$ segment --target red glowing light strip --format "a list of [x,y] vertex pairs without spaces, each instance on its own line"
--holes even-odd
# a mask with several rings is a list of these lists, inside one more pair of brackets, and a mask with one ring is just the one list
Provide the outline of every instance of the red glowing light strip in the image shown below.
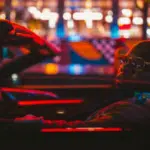
[[52,128],[54,129],[50,128],[45,128],[41,129],[41,132],[45,133],[54,132],[121,132],[122,130],[123,129],[118,127],[116,128]]
[[55,94],[51,92],[47,92],[38,90],[33,90],[29,89],[31,90],[27,89],[21,89],[17,88],[19,89],[15,88],[1,88],[1,90],[7,92],[11,92],[24,93],[28,93],[41,94],[46,94],[47,95],[56,97],[56,95]]
[[83,103],[83,100],[77,100],[79,99],[71,100],[67,99],[69,100],[29,100],[31,101],[27,100],[20,101],[19,100],[18,105],[23,106],[38,105],[50,105],[65,104],[78,104]]
[[88,89],[86,88],[110,88],[113,86],[111,84],[107,84],[95,85],[97,84],[93,85],[87,84],[89,85],[24,85],[19,87],[21,88],[36,89],[50,89],[48,88],[57,89],[72,88],[73,89],[82,88],[83,89],[84,88]]

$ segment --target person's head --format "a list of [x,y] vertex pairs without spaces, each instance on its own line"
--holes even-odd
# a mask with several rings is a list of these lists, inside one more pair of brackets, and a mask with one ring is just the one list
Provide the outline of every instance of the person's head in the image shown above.
[[134,56],[143,58],[144,61],[149,62],[150,62],[150,40],[144,40],[146,41],[142,41],[137,44],[127,52],[126,56]]
[[132,48],[121,58],[122,62],[120,65],[120,66],[117,73],[117,83],[122,84],[127,83],[132,81],[136,81],[134,82],[137,83],[141,81],[145,81],[149,80],[150,82],[150,40],[145,40],[147,41],[143,41],[137,44]]

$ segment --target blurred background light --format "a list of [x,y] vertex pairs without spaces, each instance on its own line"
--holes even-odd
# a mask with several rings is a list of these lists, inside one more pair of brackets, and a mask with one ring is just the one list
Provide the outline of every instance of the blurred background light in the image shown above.
[[130,31],[128,30],[121,30],[120,33],[121,37],[126,38],[130,38]]
[[150,28],[148,28],[147,31],[147,35],[150,36]]
[[67,12],[66,11],[63,15],[64,20],[70,20],[71,18],[71,13]]
[[18,0],[12,0],[12,5],[13,7],[17,7],[19,4]]
[[133,20],[133,24],[138,25],[142,25],[143,23],[143,18],[141,17],[134,17]]
[[58,74],[59,70],[59,68],[57,64],[51,63],[49,63],[45,65],[45,73],[50,75],[54,75]]
[[18,75],[14,73],[14,75],[13,73],[11,77],[13,81],[17,81],[18,79]]
[[73,15],[73,19],[76,20],[88,20],[86,19],[90,20],[88,19],[93,20],[102,20],[103,16],[102,13],[98,12],[91,12],[90,10],[86,10],[83,12],[75,12]]
[[36,7],[34,6],[29,7],[27,8],[30,13],[34,13],[38,11]]
[[113,21],[113,17],[111,15],[107,15],[105,18],[105,20],[107,23],[111,23]]
[[51,14],[50,9],[46,8],[44,8],[41,13],[41,20],[47,20],[51,19]]
[[91,8],[92,6],[92,1],[90,0],[86,0],[85,3],[85,7],[87,8]]
[[74,75],[80,75],[84,73],[84,70],[82,65],[78,64],[72,64],[70,65],[69,66],[69,74]]
[[122,11],[121,11],[123,15],[127,17],[131,17],[132,15],[132,10],[130,9],[122,9]]
[[[4,19],[8,18],[8,13],[10,16],[10,20],[20,24],[30,29],[37,34],[50,42],[54,41],[56,45],[63,49],[64,49],[61,56],[56,57],[53,61],[49,59],[46,63],[50,63],[45,66],[45,63],[43,71],[48,74],[55,74],[59,73],[61,68],[63,73],[68,73],[68,67],[70,74],[81,74],[87,70],[82,66],[83,64],[87,65],[91,65],[91,67],[96,68],[98,73],[103,71],[96,66],[99,60],[107,61],[106,65],[112,65],[114,60],[114,56],[110,57],[108,53],[112,53],[112,46],[108,41],[102,42],[101,43],[101,39],[106,38],[110,39],[113,38],[117,39],[120,38],[126,38],[124,44],[129,43],[127,42],[134,43],[132,40],[141,40],[143,37],[143,33],[146,32],[147,37],[150,38],[150,8],[148,8],[147,16],[144,19],[144,0],[118,0],[118,5],[113,3],[113,0],[65,0],[63,5],[62,0],[57,1],[55,0],[7,0],[9,5],[7,7],[4,0],[0,0],[0,19]],[[90,44],[95,46],[90,40],[97,40],[97,47],[101,47],[93,50],[93,51],[100,52],[102,56],[95,61],[86,59],[84,57],[75,55],[76,52],[72,46],[70,49],[70,43],[81,42],[85,41]],[[87,47],[83,47],[78,51],[82,53],[84,48],[88,54]],[[145,21],[147,17],[147,26],[144,29]],[[108,50],[107,54],[104,54],[102,48],[104,51]],[[57,64],[51,64],[52,61],[54,63],[59,63],[59,67]],[[100,67],[104,64],[100,62],[99,67]],[[95,57],[93,53],[88,55]],[[91,73],[90,69],[87,73]],[[79,65],[72,65],[74,64],[81,64]],[[11,4],[9,2],[13,2]]]
[[127,24],[131,24],[131,22],[130,18],[126,17],[120,17],[118,20],[118,24],[120,25]]
[[73,42],[81,41],[82,39],[80,35],[74,33],[74,34],[68,36],[68,41]]
[[[131,26],[130,34],[130,38],[138,38],[142,36],[143,30],[141,25],[145,24],[144,23],[143,16],[143,12],[144,0],[117,0],[119,1],[118,5],[113,4],[113,0],[65,0],[63,5],[62,1],[50,0],[11,0],[9,4],[9,8],[5,6],[5,0],[0,0],[0,18],[5,19],[8,14],[9,10],[11,15],[10,20],[19,23],[24,21],[25,26],[30,28],[30,24],[32,24],[32,30],[36,31],[39,35],[48,39],[63,38],[70,35],[70,30],[74,30],[78,34],[85,37],[95,36],[104,37],[110,37],[112,38],[117,37],[121,37],[119,33],[122,28],[117,29],[117,28],[111,25],[117,15],[117,20],[119,26],[130,24]],[[147,20],[148,26],[150,26],[149,15],[150,9],[148,8]],[[133,31],[136,27],[138,25],[139,33],[134,35]],[[115,13],[113,8],[118,8],[118,15],[112,13]],[[111,31],[117,31],[117,36],[111,36],[116,34]],[[60,24],[60,18],[62,18],[64,22]],[[37,24],[40,24],[41,27],[37,29]],[[64,7],[58,7],[60,3]],[[62,28],[65,28],[65,31],[62,31]],[[41,32],[46,32],[42,35]],[[63,9],[60,12],[59,9]],[[42,29],[44,31],[38,31]]]
[[6,19],[6,15],[3,11],[1,14],[0,12],[0,19]]
[[67,27],[70,29],[74,28],[74,21],[72,20],[68,20],[67,23]]
[[92,29],[93,27],[93,21],[89,19],[88,19],[84,22],[86,22],[86,26],[88,29]]
[[54,28],[52,29],[56,28],[56,20],[49,20],[48,23],[48,27],[50,28]]
[[57,109],[56,114],[62,115],[65,114],[65,110],[61,109],[62,110],[58,110]]
[[107,14],[112,16],[113,14],[113,13],[110,9],[107,13]]
[[150,17],[148,17],[147,20],[148,26],[150,26]]

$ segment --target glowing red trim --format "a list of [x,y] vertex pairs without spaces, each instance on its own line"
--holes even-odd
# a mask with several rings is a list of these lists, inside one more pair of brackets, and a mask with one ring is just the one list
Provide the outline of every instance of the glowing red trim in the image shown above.
[[1,88],[1,90],[7,92],[11,92],[24,93],[28,93],[41,94],[52,96],[57,97],[54,93],[50,92],[48,92],[37,90],[21,89],[17,88]]
[[41,132],[45,133],[52,132],[121,132],[122,130],[123,129],[118,127],[116,128],[52,128],[54,129],[50,128],[45,128],[41,129]]
[[50,105],[65,104],[78,104],[83,103],[83,100],[79,100],[75,99],[76,100],[71,100],[67,99],[69,100],[29,100],[31,101],[27,100],[20,101],[19,100],[18,105],[23,106],[38,105]]

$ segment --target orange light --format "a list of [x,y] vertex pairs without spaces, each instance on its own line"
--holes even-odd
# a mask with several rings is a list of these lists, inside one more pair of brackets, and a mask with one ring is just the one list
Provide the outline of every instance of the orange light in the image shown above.
[[41,132],[45,133],[54,132],[121,132],[122,130],[123,129],[118,127],[114,128],[95,128],[89,127],[87,128],[52,128],[54,129],[50,128],[45,128],[41,129]]
[[26,55],[30,53],[29,49],[21,47],[20,50],[24,53],[22,54]]
[[45,73],[48,74],[57,74],[59,71],[58,65],[57,64],[49,63],[50,64],[46,64],[45,69]]
[[23,100],[18,102],[18,105],[23,106],[40,105],[51,105],[66,104],[78,104],[83,103],[83,100],[78,99],[72,100],[68,100],[70,99],[66,100],[29,100],[31,101],[27,100]]
[[20,3],[16,0],[12,0],[12,5],[13,7],[17,7],[19,4]]
[[85,3],[85,7],[87,8],[91,8],[92,6],[92,1],[91,0],[87,0]]
[[144,4],[143,0],[136,0],[136,5],[141,9],[143,9],[144,5]]

